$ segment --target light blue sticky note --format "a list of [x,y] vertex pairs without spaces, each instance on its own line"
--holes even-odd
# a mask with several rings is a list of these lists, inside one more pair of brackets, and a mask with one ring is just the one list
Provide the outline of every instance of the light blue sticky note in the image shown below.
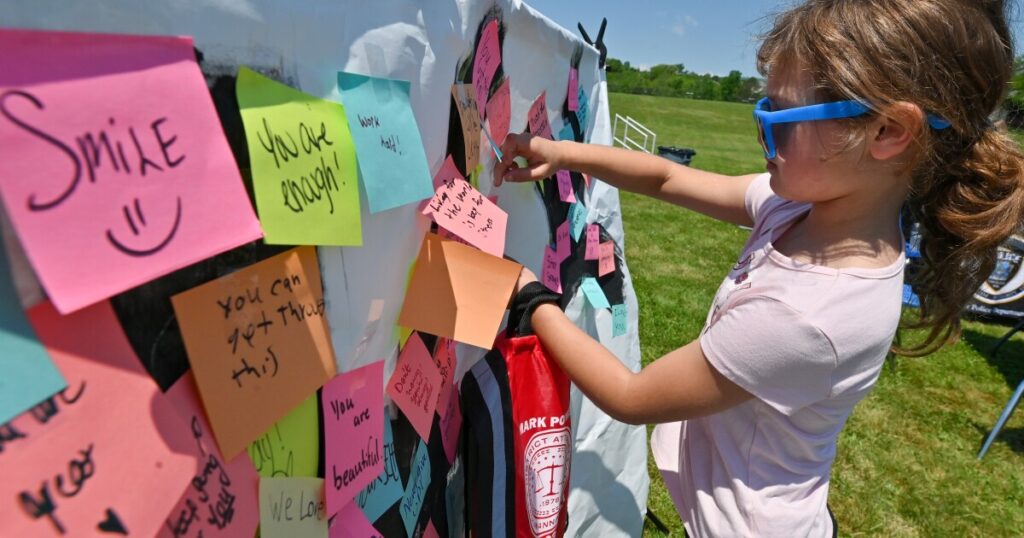
[[375,213],[431,197],[434,193],[433,186],[418,126],[409,100],[410,82],[378,78],[339,71],[338,81],[346,116],[356,150],[361,182],[365,189],[370,212]]
[[384,434],[384,469],[378,477],[357,495],[356,501],[370,522],[374,522],[396,502],[402,498],[404,493],[395,455],[393,436],[390,420],[385,419]]
[[588,108],[588,104],[587,97],[581,84],[578,90],[578,109],[576,113],[582,130],[586,134]]
[[616,304],[611,307],[613,324],[613,337],[617,337],[625,334],[627,329],[627,312],[625,304]]
[[586,223],[586,211],[584,206],[581,203],[577,202],[570,205],[568,219],[571,223],[571,230],[574,238],[578,243]]
[[487,139],[492,149],[496,156],[498,161],[503,161],[503,154],[500,149],[486,129],[481,129]]
[[600,308],[610,308],[610,305],[602,289],[596,279],[592,277],[584,277],[581,283],[581,287],[589,302],[595,309]]
[[42,345],[38,340],[23,311],[14,285],[12,274],[3,247],[0,243],[0,350],[4,350],[0,356],[0,424],[3,424],[66,387],[66,382]]
[[559,133],[559,140],[565,140],[574,141],[575,138],[571,123],[566,122]]
[[405,525],[408,536],[412,536],[417,521],[419,517],[422,506],[431,478],[430,462],[426,444],[421,439],[413,460],[409,480],[400,505],[400,513]]

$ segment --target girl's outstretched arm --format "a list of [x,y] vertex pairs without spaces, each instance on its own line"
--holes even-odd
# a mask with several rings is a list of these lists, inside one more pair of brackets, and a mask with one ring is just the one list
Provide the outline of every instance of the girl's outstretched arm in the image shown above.
[[[720,374],[705,358],[698,341],[694,341],[661,357],[637,373],[630,371],[611,352],[572,323],[556,304],[540,304],[533,313],[531,319],[532,327],[550,358],[557,362],[577,386],[603,411],[617,420],[632,424],[649,424],[675,421],[710,415],[732,407],[753,397],[749,393]],[[529,270],[524,268],[519,287],[537,279]]]
[[[526,134],[509,134],[501,148],[504,158],[495,164],[494,175],[496,186],[505,181],[534,181],[551,176],[559,169],[574,170],[596,177],[621,189],[660,199],[704,214],[723,221],[749,226],[753,223],[745,208],[745,195],[747,187],[757,174],[734,177],[693,169],[654,155],[626,149],[565,141],[554,141]],[[513,164],[513,158],[522,156],[530,165],[519,169]]]

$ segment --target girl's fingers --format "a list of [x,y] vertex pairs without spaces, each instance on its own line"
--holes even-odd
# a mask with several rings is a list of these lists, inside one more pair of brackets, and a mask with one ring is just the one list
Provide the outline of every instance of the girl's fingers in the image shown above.
[[511,168],[505,173],[504,180],[516,182],[533,181],[539,180],[547,177],[551,175],[551,166],[546,163],[540,163],[524,168]]

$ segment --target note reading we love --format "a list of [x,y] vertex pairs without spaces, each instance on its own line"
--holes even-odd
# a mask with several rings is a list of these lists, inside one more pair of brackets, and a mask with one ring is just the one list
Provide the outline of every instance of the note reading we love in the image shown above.
[[371,213],[380,212],[430,197],[434,193],[421,137],[410,103],[410,82],[379,78],[352,73],[338,72],[338,80],[349,126],[357,151],[359,169]]
[[237,96],[245,129],[257,206],[267,243],[298,245],[362,245],[356,156],[344,109],[341,105],[308,95],[242,67],[237,78]]
[[457,235],[470,244],[497,257],[503,256],[504,252],[508,214],[485,197],[465,180],[456,177],[442,181],[434,196],[423,211],[424,214],[430,214],[438,225]]
[[175,270],[260,237],[261,232],[223,132],[189,38],[1,30],[0,39],[0,143],[5,157],[0,160],[0,193],[29,258],[49,296],[60,313],[69,313]]
[[282,478],[273,478],[261,477],[259,487],[260,535],[266,538],[288,537],[293,538],[328,538],[328,528],[329,518],[323,496],[324,480],[319,478],[302,477]]
[[336,368],[325,316],[325,306],[316,252],[313,247],[298,247],[172,297],[172,302],[200,393],[221,452],[230,460],[335,374]]
[[0,489],[0,537],[96,536],[118,533],[134,536],[155,536],[194,476],[199,462],[198,451],[188,426],[145,371],[131,347],[110,304],[104,302],[63,317],[47,301],[27,312],[33,328],[66,378],[68,387],[0,428],[0,468],[4,469]]
[[352,500],[354,496],[377,478],[384,468],[383,438],[384,434],[383,361],[377,361],[371,364],[337,376],[324,386],[322,396],[325,438],[326,476],[326,502],[330,513],[336,513]]

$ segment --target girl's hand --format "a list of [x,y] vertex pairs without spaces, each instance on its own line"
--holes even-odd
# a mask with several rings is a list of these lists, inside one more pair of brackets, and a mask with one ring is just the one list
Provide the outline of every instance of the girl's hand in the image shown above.
[[[493,170],[494,186],[500,186],[505,181],[521,182],[528,181],[535,181],[549,177],[562,168],[563,156],[562,146],[558,142],[524,133],[510,133],[502,145],[503,160],[496,162]],[[522,168],[512,160],[517,157],[523,157],[528,163],[528,167]]]

